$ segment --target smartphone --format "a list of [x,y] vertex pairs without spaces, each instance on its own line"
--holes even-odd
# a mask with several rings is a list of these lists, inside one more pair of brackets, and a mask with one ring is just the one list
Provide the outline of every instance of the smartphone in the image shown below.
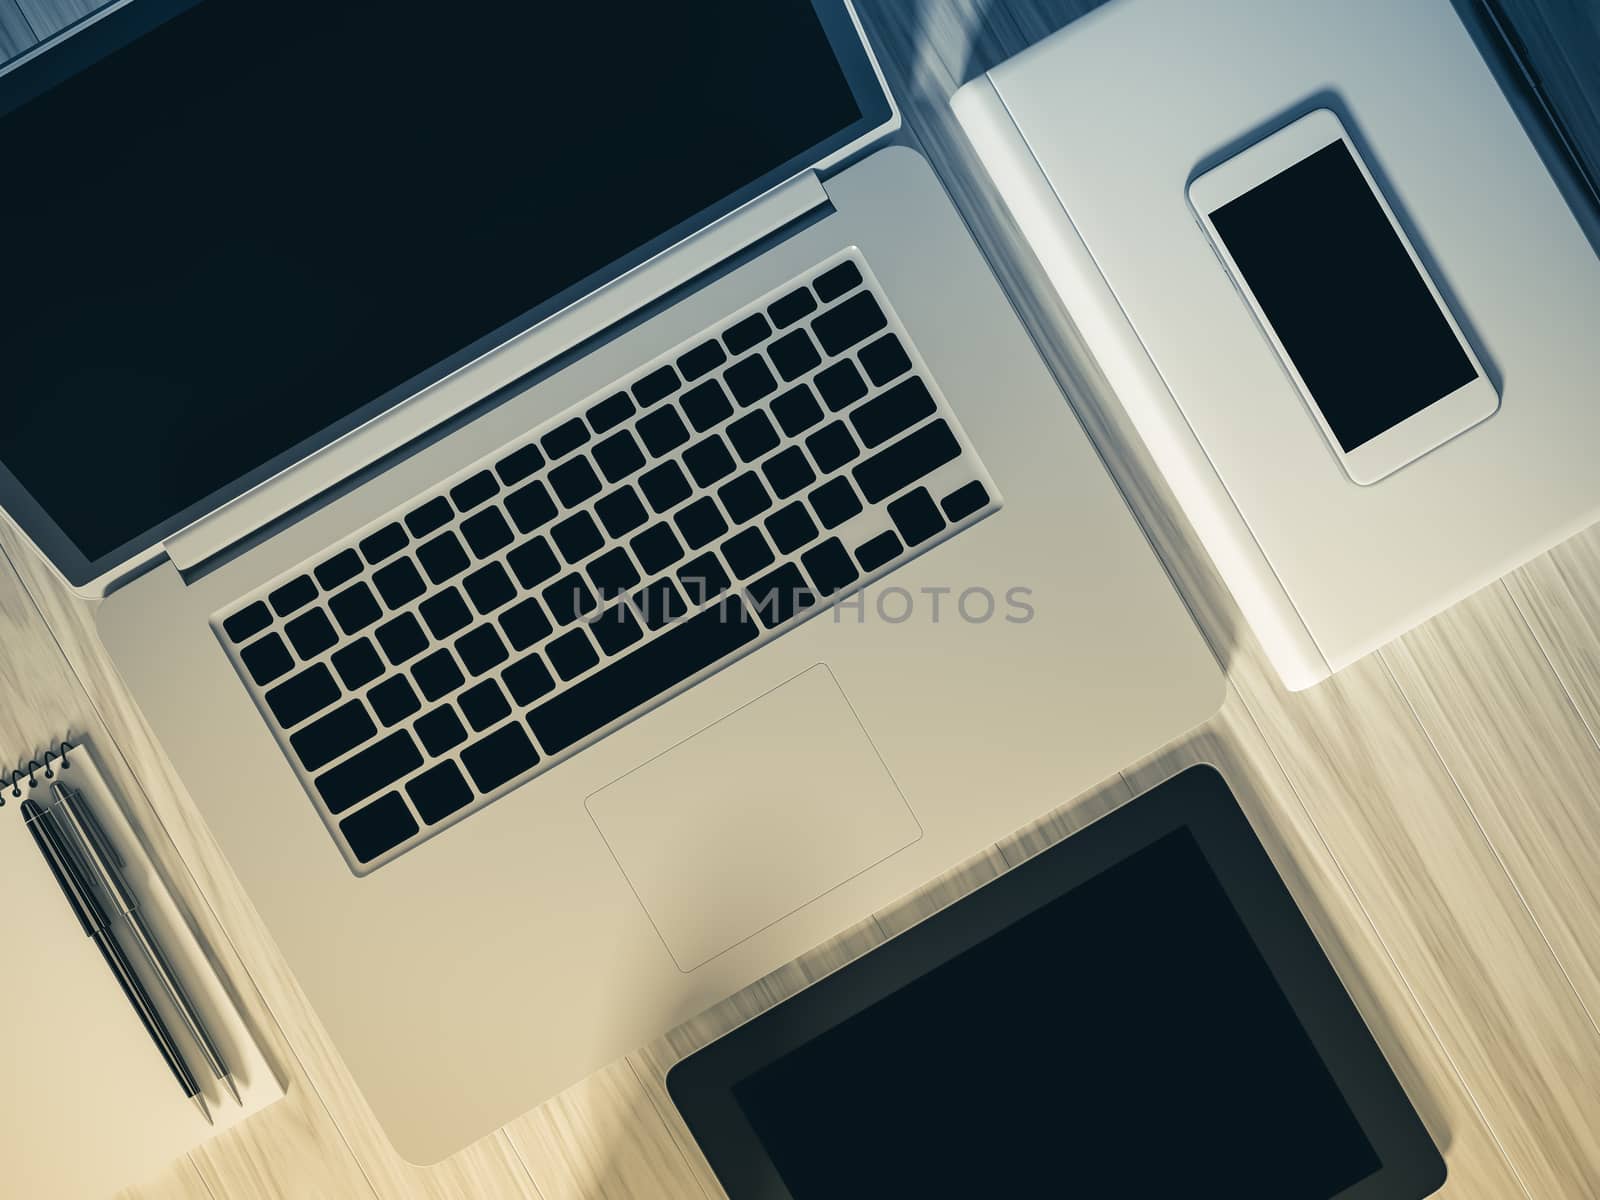
[[1318,108],[1192,180],[1188,196],[1196,217],[1278,355],[1347,475],[1358,485],[1374,484],[1493,415],[1500,398],[1341,121],[1332,111]]

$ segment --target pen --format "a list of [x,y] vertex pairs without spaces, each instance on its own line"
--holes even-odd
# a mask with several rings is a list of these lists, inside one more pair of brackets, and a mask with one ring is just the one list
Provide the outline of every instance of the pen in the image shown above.
[[64,814],[84,852],[90,870],[126,921],[140,949],[150,964],[202,1053],[213,1075],[228,1088],[236,1101],[242,1103],[228,1067],[166,957],[145,922],[136,899],[122,875],[123,864],[82,796],[59,783],[51,785],[58,811]]
[[108,966],[187,1097],[193,1100],[209,1124],[211,1119],[198,1086],[179,1053],[146,991],[108,930],[104,914],[79,874],[45,810],[31,800],[25,800],[20,808],[23,820],[86,935],[95,942]]

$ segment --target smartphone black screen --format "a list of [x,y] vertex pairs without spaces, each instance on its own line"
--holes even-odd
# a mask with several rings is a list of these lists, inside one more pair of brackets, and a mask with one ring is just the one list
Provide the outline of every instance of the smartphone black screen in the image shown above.
[[1344,141],[1336,140],[1208,215],[1337,440],[1348,453],[1477,378],[1477,372]]

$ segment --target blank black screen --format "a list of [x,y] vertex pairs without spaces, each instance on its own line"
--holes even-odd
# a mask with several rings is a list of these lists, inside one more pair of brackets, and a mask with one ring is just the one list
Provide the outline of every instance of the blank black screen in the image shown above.
[[[8,237],[0,298],[1,460],[90,560],[102,556],[328,432],[391,392],[757,181],[797,167],[864,117],[810,0],[539,2],[532,0],[212,0],[186,11],[0,119],[6,166],[0,218]],[[70,479],[37,450],[71,429],[75,442]]]
[[1343,140],[1335,141],[1210,214],[1212,222],[1341,446],[1350,452],[1476,378],[1476,372]]
[[734,1096],[796,1200],[935,1195],[1046,1197],[1219,1196],[1268,1200],[1325,1200],[1378,1170],[1381,1164],[1189,832],[1166,837],[737,1083]]

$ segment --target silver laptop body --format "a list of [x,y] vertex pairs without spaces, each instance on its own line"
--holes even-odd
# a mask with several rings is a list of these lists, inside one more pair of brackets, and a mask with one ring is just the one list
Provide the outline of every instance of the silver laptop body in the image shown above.
[[397,1149],[416,1163],[438,1160],[760,977],[1199,722],[1220,703],[1221,673],[926,161],[888,140],[899,114],[879,128],[481,356],[171,537],[105,585],[98,623],[112,657]]

